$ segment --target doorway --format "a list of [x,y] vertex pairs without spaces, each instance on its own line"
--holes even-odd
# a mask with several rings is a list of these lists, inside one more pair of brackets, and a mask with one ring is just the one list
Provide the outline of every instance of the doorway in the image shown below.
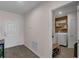
[[67,47],[68,45],[67,32],[68,34],[68,27],[67,16],[65,16],[61,17],[55,18],[55,31],[57,42],[62,46],[63,46]]
[[60,7],[54,10],[53,11],[53,19],[54,25],[53,26],[55,30],[54,31],[54,35],[53,46],[52,44],[53,48],[52,50],[53,50],[52,56],[55,58],[76,58],[77,56],[77,49],[76,48],[77,44],[76,46],[77,40],[77,2],[72,2],[68,4]]

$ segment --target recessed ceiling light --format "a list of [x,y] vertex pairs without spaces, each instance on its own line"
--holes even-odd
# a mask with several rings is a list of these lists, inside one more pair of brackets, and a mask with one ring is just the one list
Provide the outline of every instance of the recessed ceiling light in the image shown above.
[[61,16],[62,12],[61,11],[58,12]]
[[24,5],[24,1],[17,1],[20,5]]
[[19,3],[23,3],[23,1],[16,1]]

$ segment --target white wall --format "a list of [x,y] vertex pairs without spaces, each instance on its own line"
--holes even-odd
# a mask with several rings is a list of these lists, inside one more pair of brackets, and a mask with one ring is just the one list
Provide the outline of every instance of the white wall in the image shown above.
[[2,38],[0,39],[3,39],[4,37],[5,41],[5,48],[7,48],[19,45],[23,44],[24,42],[23,43],[24,37],[24,21],[22,16],[12,13],[3,11],[0,11],[0,25],[2,22]]
[[68,14],[68,47],[70,48],[74,48],[74,45],[77,41],[77,11],[73,12]]
[[[52,10],[65,4],[70,3],[68,1],[60,2],[56,2],[58,1],[54,2],[44,2],[46,3],[42,5],[41,3],[40,7],[37,8],[33,10],[27,15],[25,17],[25,26],[26,24],[25,31],[25,38],[24,42],[27,47],[29,48],[40,57],[52,57],[52,24],[53,22],[52,21],[53,17],[52,19],[53,14],[52,16]],[[53,34],[54,36],[54,32],[53,30]]]
[[[25,45],[28,47],[40,57],[48,57],[49,53],[49,44],[48,43],[50,42],[50,47],[51,45],[51,43],[49,39],[48,36],[49,35],[48,30],[49,30],[48,27],[49,23],[48,25],[48,17],[47,19],[48,15],[47,13],[48,11],[43,7],[39,7],[41,8],[38,8],[33,11],[29,14],[28,15],[26,18],[26,34],[25,32],[26,37],[25,41]],[[52,41],[52,40],[51,39],[51,41]]]

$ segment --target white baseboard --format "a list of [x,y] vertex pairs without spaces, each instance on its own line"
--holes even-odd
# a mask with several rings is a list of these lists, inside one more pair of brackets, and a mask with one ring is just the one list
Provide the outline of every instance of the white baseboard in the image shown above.
[[26,48],[27,47],[29,49],[36,55],[40,58],[40,54],[39,56],[33,49],[31,49],[28,45],[24,44]]
[[4,45],[5,50],[7,48],[16,47],[14,46],[24,45],[24,43],[18,43],[20,44],[8,45],[9,46]]

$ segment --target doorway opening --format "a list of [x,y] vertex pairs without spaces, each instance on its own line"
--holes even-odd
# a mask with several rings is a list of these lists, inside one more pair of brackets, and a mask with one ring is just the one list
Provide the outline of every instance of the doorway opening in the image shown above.
[[52,46],[53,46],[52,52],[53,50],[52,57],[55,58],[76,58],[77,56],[77,2],[72,2],[68,4],[60,7],[54,10],[53,11],[53,29],[55,29],[51,32],[53,32],[52,36],[53,42]]
[[[63,16],[61,17],[55,18],[55,32],[57,41],[55,42],[58,42],[60,45],[61,46],[67,47],[68,45],[67,32],[68,34],[68,23],[67,19],[68,21],[67,16]],[[63,42],[62,43],[62,41],[63,41]]]

